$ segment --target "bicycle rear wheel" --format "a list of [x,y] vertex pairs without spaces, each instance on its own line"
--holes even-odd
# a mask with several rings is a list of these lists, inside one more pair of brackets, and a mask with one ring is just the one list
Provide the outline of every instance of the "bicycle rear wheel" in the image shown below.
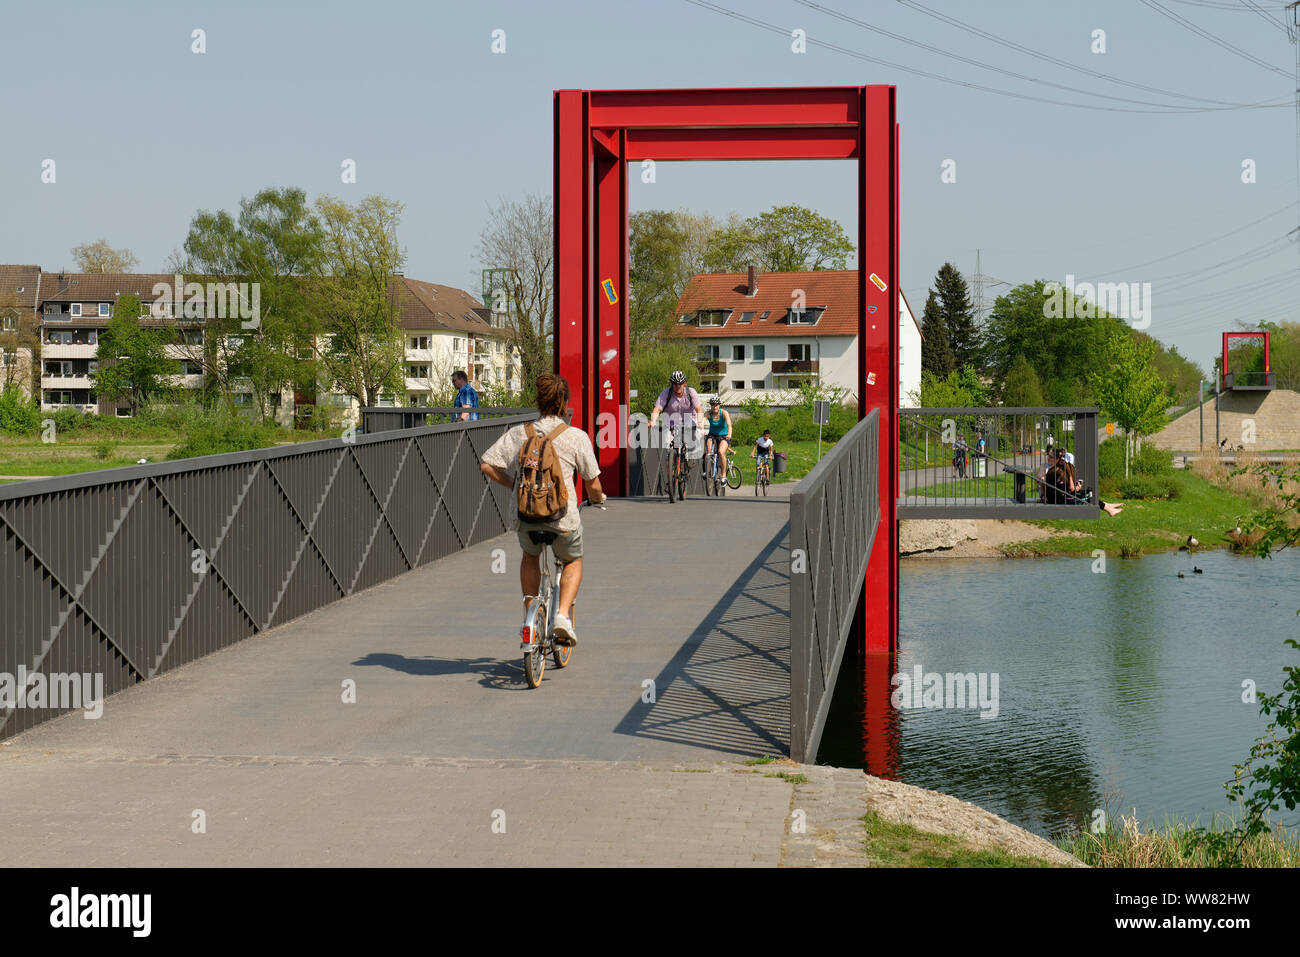
[[530,688],[537,688],[541,682],[546,668],[544,647],[546,635],[545,631],[548,611],[544,602],[539,599],[536,615],[534,621],[540,623],[540,627],[535,625],[530,648],[524,651],[524,668],[526,680]]
[[668,499],[670,504],[674,502],[676,497],[676,477],[674,471],[675,452],[671,449],[665,450],[664,460],[665,466],[663,472],[663,478],[667,488]]
[[[553,658],[555,665],[558,669],[563,669],[568,665],[571,659],[574,647],[570,645],[563,645],[556,643],[553,646]],[[570,615],[570,621],[576,625],[576,602],[571,606]]]

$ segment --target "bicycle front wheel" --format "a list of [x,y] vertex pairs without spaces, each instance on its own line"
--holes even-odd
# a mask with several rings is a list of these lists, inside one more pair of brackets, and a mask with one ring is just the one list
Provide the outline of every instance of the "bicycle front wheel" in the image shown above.
[[729,463],[727,470],[727,480],[726,484],[733,490],[737,489],[741,486],[742,480],[740,469],[733,464]]

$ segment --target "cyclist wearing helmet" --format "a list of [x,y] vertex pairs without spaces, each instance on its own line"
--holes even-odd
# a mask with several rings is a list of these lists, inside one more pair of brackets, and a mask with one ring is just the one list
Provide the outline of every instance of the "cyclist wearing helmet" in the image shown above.
[[687,422],[693,419],[700,428],[704,427],[704,416],[698,393],[686,384],[686,375],[681,371],[674,371],[670,377],[670,386],[658,396],[650,418],[650,429],[656,428],[660,413],[666,414],[669,426],[675,427],[684,427]]
[[729,413],[721,407],[720,395],[713,395],[710,399],[710,409],[706,417],[708,432],[705,449],[707,455],[709,442],[716,443],[718,450],[720,475],[725,479],[727,472],[727,454],[729,447],[729,437],[731,429],[731,419]]

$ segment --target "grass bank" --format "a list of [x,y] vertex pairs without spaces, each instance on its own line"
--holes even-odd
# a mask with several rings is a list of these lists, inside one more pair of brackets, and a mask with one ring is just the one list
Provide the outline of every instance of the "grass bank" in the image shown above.
[[1121,816],[1116,823],[1099,834],[1079,833],[1057,840],[1056,845],[1092,867],[1127,868],[1300,867],[1300,840],[1296,831],[1280,829],[1248,839],[1232,850],[1228,859],[1217,858],[1198,840],[1195,825],[1177,821],[1167,822],[1161,827],[1143,831],[1134,817]]
[[956,837],[922,831],[910,825],[886,821],[873,811],[864,815],[864,854],[873,866],[913,868],[947,868],[954,867],[1002,868],[1021,867],[1040,868],[1057,866],[1037,858],[1014,855],[997,848],[978,848]]

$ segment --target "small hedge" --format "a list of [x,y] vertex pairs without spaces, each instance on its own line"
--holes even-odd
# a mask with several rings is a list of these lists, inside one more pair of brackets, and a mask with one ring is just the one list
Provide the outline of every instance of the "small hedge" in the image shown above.
[[1152,500],[1169,500],[1179,498],[1181,488],[1171,476],[1134,476],[1119,482],[1117,487],[1121,497],[1127,500],[1141,499]]
[[168,452],[167,459],[177,459],[270,447],[275,444],[277,433],[273,427],[255,422],[237,415],[227,416],[217,414],[207,421],[197,424],[188,431],[184,441]]
[[[1129,466],[1130,476],[1168,476],[1173,474],[1172,456],[1168,451],[1159,449],[1148,443],[1130,457]],[[1124,476],[1124,441],[1121,436],[1103,441],[1099,447],[1099,475],[1104,478],[1122,480]]]

